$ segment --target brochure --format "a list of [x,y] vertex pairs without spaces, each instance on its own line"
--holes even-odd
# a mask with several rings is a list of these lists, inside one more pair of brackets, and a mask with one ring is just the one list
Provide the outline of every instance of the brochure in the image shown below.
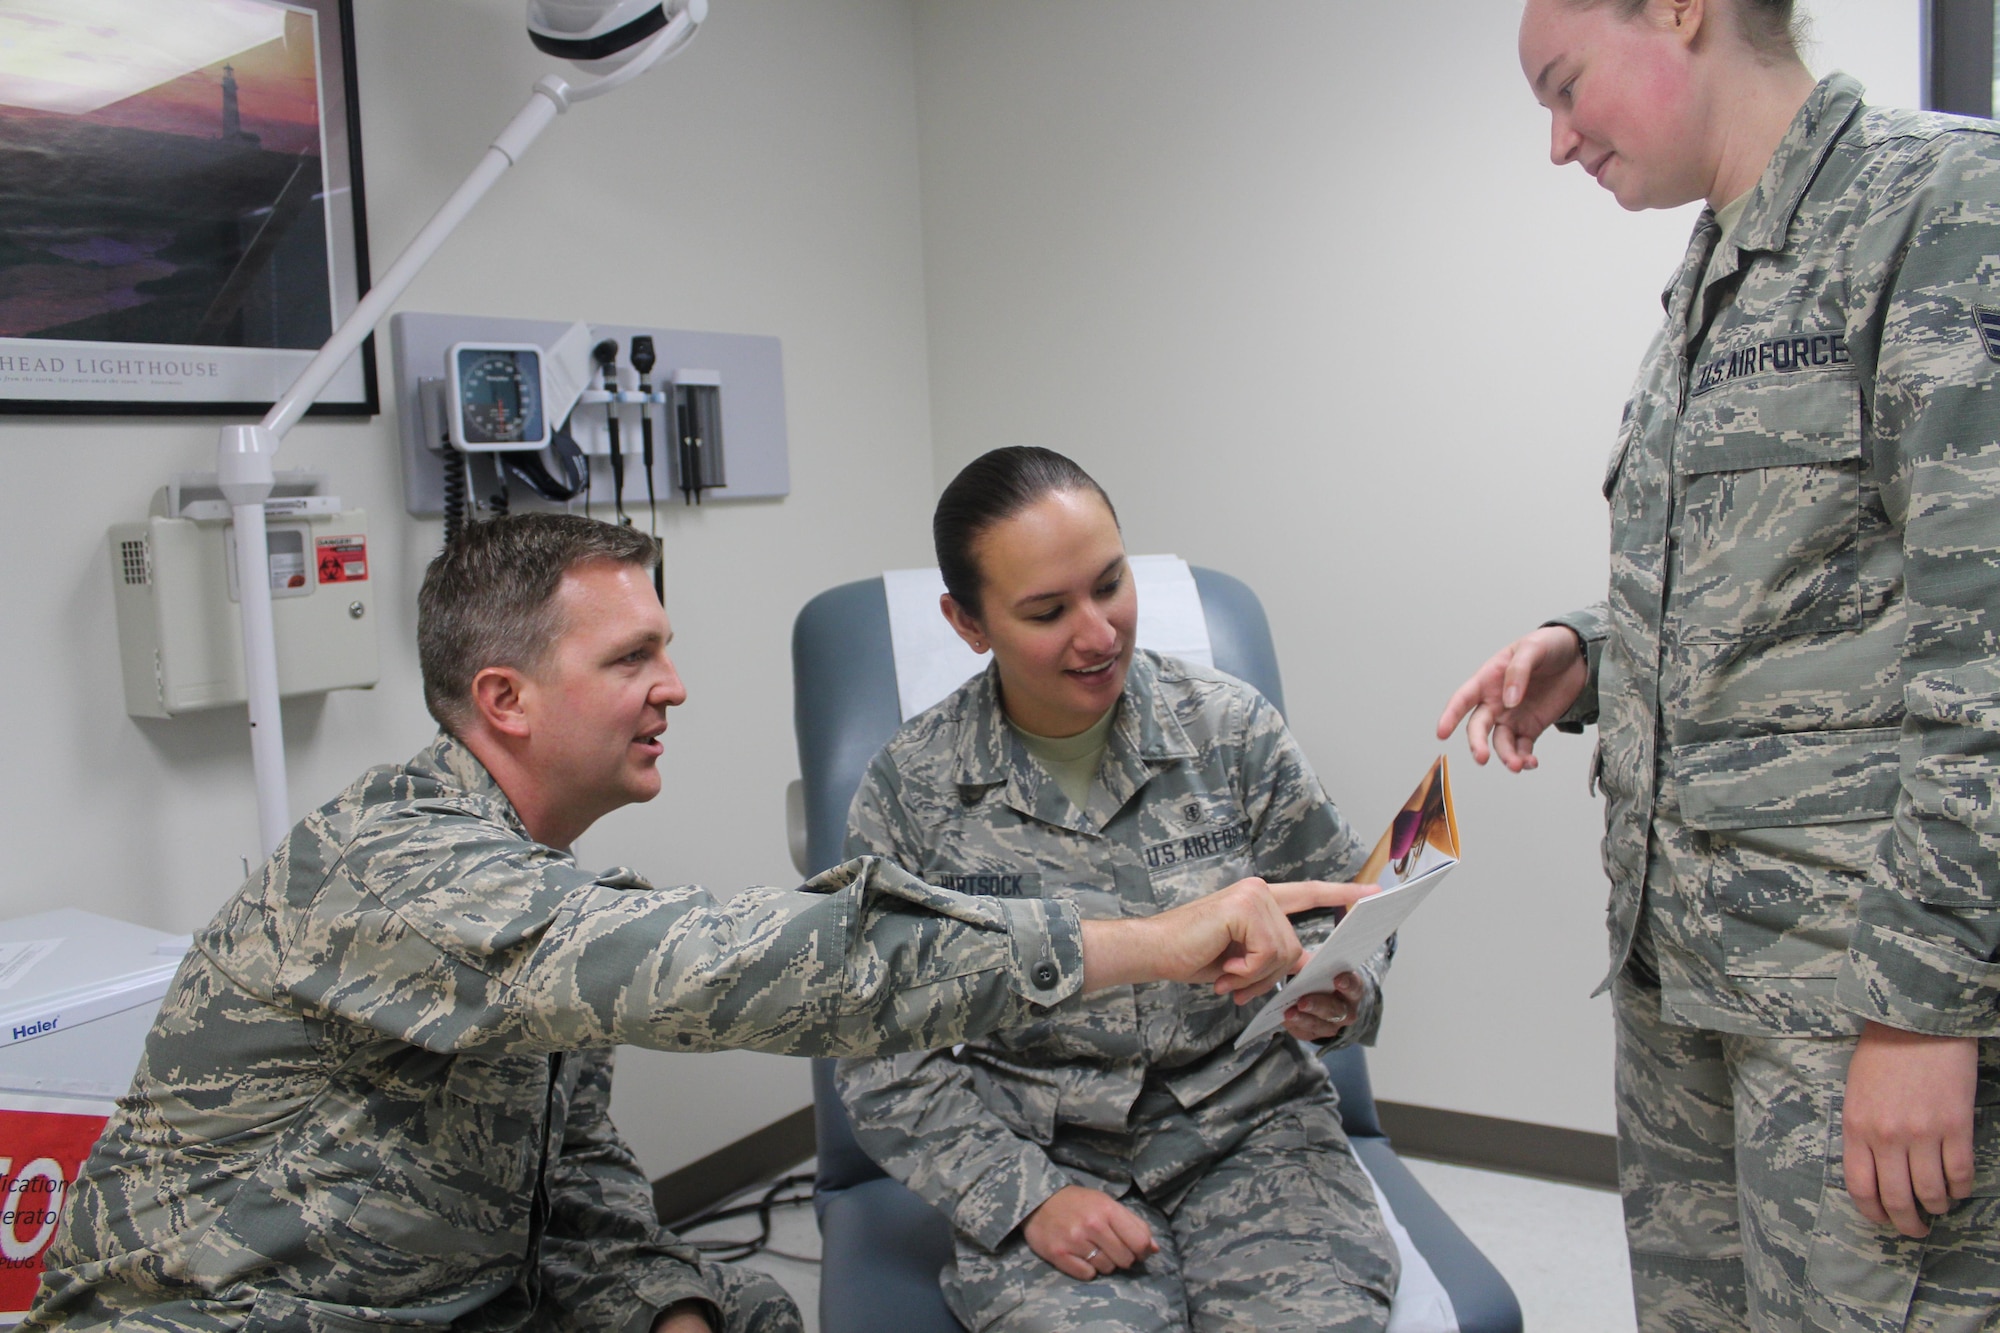
[[1299,972],[1275,992],[1234,1044],[1240,1049],[1280,1029],[1285,1009],[1307,994],[1331,991],[1339,973],[1356,970],[1401,926],[1459,860],[1459,843],[1446,759],[1441,755],[1386,830],[1356,877],[1356,882],[1380,884],[1383,890],[1349,908],[1323,944],[1309,957]]

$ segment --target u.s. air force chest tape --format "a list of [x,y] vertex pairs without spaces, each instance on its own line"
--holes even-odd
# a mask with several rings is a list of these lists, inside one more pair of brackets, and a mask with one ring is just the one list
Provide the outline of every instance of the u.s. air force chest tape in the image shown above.
[[1742,331],[1731,334],[1728,347],[1716,351],[1692,370],[1690,397],[1700,397],[1731,382],[1757,376],[1787,376],[1813,371],[1848,369],[1854,365],[1843,330],[1814,328],[1751,341],[1739,341]]
[[65,1199],[121,1096],[129,1089],[155,1014],[188,945],[187,940],[70,908],[0,923],[0,1327],[20,1322],[31,1304],[41,1276],[44,1255],[58,1234]]
[[1166,869],[1177,865],[1198,863],[1221,856],[1245,846],[1250,840],[1252,830],[1249,821],[1244,820],[1232,824],[1202,829],[1148,844],[1142,854],[1147,869],[1154,871]]
[[[939,598],[946,590],[937,568],[884,571],[883,578],[902,719],[906,721],[943,699],[986,666],[990,654],[975,654],[954,632],[939,610]],[[1127,557],[1139,601],[1135,645],[1205,667],[1214,665],[1205,615],[1191,570],[1183,559],[1169,554]]]

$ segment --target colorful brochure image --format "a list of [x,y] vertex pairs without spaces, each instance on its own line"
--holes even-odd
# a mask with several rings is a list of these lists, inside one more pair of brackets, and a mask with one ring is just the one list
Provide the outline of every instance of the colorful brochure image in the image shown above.
[[1299,972],[1273,994],[1235,1043],[1239,1049],[1280,1030],[1285,1010],[1305,995],[1333,991],[1335,978],[1369,960],[1459,861],[1459,843],[1446,759],[1441,755],[1386,830],[1355,878],[1356,882],[1381,884],[1382,891],[1350,907],[1323,944],[1307,960]]

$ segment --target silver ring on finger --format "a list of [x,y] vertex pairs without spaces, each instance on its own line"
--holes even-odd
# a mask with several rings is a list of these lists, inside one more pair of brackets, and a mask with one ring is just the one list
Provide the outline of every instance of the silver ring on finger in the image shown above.
[[1088,1253],[1083,1257],[1086,1263],[1093,1262],[1100,1252],[1100,1247],[1094,1245]]

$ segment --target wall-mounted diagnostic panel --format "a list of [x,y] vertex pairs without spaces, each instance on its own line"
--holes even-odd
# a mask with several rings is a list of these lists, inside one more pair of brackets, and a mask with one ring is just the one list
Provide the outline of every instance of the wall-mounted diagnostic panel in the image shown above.
[[402,312],[391,321],[408,511],[418,517],[445,516],[448,526],[516,508],[559,506],[612,519],[674,507],[781,498],[790,492],[781,348],[777,338],[625,326]]

